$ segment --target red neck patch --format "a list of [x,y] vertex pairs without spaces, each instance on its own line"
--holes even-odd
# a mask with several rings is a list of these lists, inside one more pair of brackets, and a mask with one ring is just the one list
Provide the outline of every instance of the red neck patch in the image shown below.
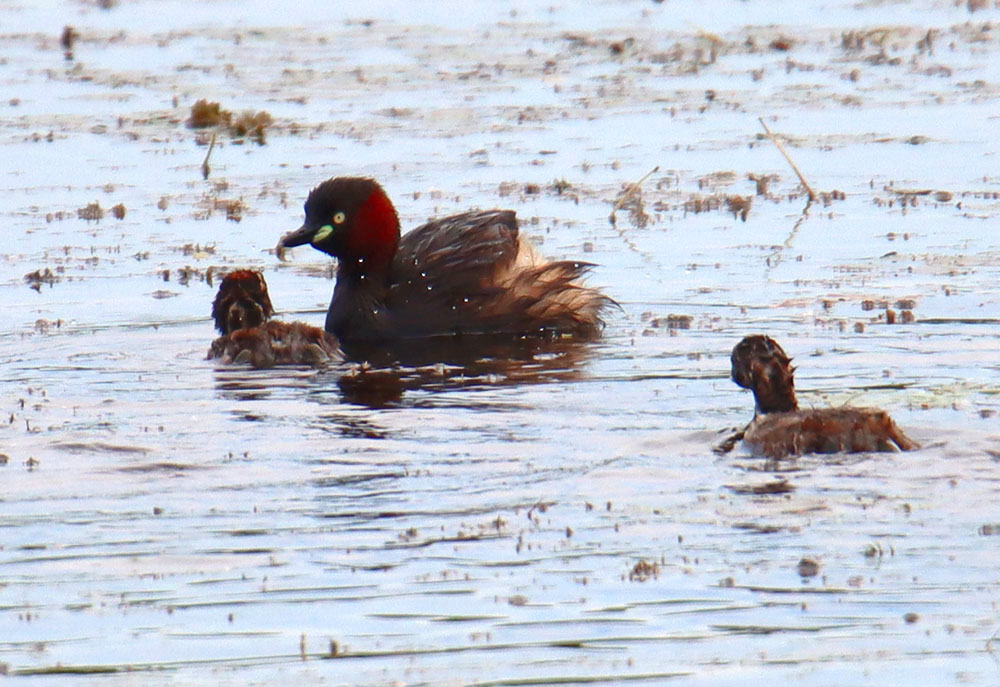
[[381,188],[377,188],[357,210],[351,222],[351,230],[347,238],[348,253],[357,260],[358,271],[365,273],[387,269],[398,247],[400,234],[398,217],[393,205]]

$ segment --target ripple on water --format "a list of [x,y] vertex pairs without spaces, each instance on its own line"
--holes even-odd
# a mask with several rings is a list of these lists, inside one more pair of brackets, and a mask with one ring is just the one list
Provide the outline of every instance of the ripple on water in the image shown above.
[[[250,2],[237,22],[226,5],[161,3],[154,17],[137,5],[64,9],[59,3],[5,10],[5,158],[10,176],[0,198],[7,236],[0,271],[6,327],[0,333],[0,466],[4,487],[0,500],[0,668],[9,675],[101,676],[122,683],[246,684],[275,682],[519,684],[657,682],[688,675],[717,686],[767,680],[862,685],[889,673],[901,685],[991,684],[996,676],[997,517],[997,264],[994,113],[998,75],[988,15],[969,6],[794,5],[771,17],[764,7],[726,1],[713,7],[631,2],[582,8],[469,8],[446,3],[357,8],[300,7],[293,26],[267,3]],[[215,275],[234,266],[263,268],[281,314],[319,324],[333,289],[331,262],[306,248],[279,265],[268,252],[282,233],[298,225],[305,192],[328,175],[377,175],[396,199],[404,226],[466,207],[512,206],[542,253],[598,263],[590,279],[621,304],[597,343],[521,341],[483,348],[408,346],[360,364],[254,370],[206,361]],[[729,381],[729,351],[743,335],[764,332],[776,337],[795,359],[802,405],[882,405],[925,449],[911,453],[760,460],[740,449],[721,457],[710,449],[752,415],[752,398]],[[194,100],[204,97],[236,112],[266,109],[274,119],[263,145],[219,133],[208,180],[201,177],[208,137],[183,125]],[[793,172],[758,126],[761,114],[821,196],[809,206]],[[57,38],[67,22],[79,32],[74,61],[65,60]],[[106,211],[98,222],[77,215],[94,202]]]

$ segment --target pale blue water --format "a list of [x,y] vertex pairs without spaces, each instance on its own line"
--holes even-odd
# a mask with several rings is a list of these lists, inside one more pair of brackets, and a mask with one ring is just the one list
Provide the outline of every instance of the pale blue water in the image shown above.
[[[124,3],[110,10],[60,2],[0,5],[0,210],[6,239],[0,262],[0,533],[0,660],[10,676],[55,670],[51,684],[528,684],[637,681],[737,685],[767,681],[809,685],[995,684],[998,677],[998,388],[997,93],[996,13],[937,3],[874,6],[828,3],[720,3],[603,3],[591,7],[446,3],[299,4],[293,13],[266,3]],[[262,268],[281,314],[320,324],[333,287],[329,260],[304,247],[280,264],[270,252],[281,234],[301,223],[301,204],[312,185],[336,174],[374,174],[394,198],[405,226],[469,207],[512,206],[545,255],[598,262],[590,281],[619,301],[601,340],[468,367],[357,374],[355,367],[250,371],[203,360],[212,336],[207,269]],[[744,334],[769,332],[795,357],[802,402],[883,406],[926,448],[911,454],[803,459],[774,468],[740,453],[717,457],[710,447],[751,415],[752,399],[728,380],[729,350]],[[199,171],[206,149],[183,123],[200,97],[234,110],[268,110],[276,119],[264,146],[219,138],[207,182]],[[753,195],[747,173],[779,175],[742,223],[725,210],[685,212],[685,201],[712,194]],[[787,163],[760,131],[763,115],[817,191],[843,191],[847,198],[809,208]],[[625,209],[606,220],[622,187],[658,167],[641,188],[649,225],[636,227]],[[871,38],[856,54],[841,49],[842,32],[892,28],[881,64]],[[914,324],[886,326],[883,306],[864,311],[868,301],[914,300]],[[126,217],[86,223],[75,210],[93,202],[126,205]],[[65,62],[57,39],[66,23],[80,31],[73,62]],[[894,189],[948,191],[948,201],[924,195],[903,211]],[[790,493],[753,496],[746,487],[788,479]],[[23,276],[47,267],[60,279],[32,291]],[[215,200],[242,200],[242,221],[229,222]],[[640,559],[660,565],[652,580],[628,579]],[[653,325],[671,314],[692,316],[690,330]],[[803,556],[817,560],[820,575],[803,580],[796,569]],[[767,47],[779,35],[793,40],[788,53]],[[933,28],[933,55],[916,44]],[[573,186],[561,196],[549,187],[563,178]],[[632,37],[619,56],[609,44]]]

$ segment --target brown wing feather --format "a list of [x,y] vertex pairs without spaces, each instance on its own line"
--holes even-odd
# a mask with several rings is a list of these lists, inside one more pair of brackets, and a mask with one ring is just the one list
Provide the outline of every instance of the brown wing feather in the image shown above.
[[516,259],[518,248],[518,227],[514,211],[493,210],[468,212],[431,221],[402,236],[393,264],[392,272],[396,282],[401,286],[409,282],[423,286],[441,287],[444,280],[449,291],[477,290],[484,280],[490,280],[498,271],[506,268]]
[[339,359],[340,355],[336,338],[322,329],[299,322],[288,323],[271,320],[257,327],[241,329],[217,338],[213,341],[207,358],[221,358],[225,363],[246,362],[257,368],[264,368],[276,365],[303,365],[322,366],[327,362]]
[[745,432],[744,440],[755,453],[774,458],[814,453],[910,451],[920,447],[900,429],[886,412],[878,409],[847,407],[765,414],[757,416]]
[[[594,265],[590,263],[571,261],[546,262],[542,260],[531,267],[511,270],[503,284],[504,288],[489,302],[489,309],[499,317],[506,316],[512,320],[509,326],[527,331],[536,330],[551,330],[582,335],[594,334],[604,325],[600,315],[606,308],[615,305],[614,301],[595,290],[581,285],[581,281]],[[524,245],[522,251],[531,251],[530,246]]]
[[494,210],[464,213],[425,224],[402,238],[394,263],[394,279],[388,302],[395,326],[409,331],[422,330],[429,332],[531,332],[550,330],[580,334],[594,333],[603,325],[599,313],[614,302],[595,290],[581,286],[578,282],[593,265],[587,263],[567,261],[547,262],[519,235],[515,212]]

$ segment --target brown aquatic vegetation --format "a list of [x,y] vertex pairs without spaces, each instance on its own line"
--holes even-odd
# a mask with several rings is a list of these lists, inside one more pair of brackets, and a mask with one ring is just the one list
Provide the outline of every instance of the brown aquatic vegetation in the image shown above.
[[205,128],[222,125],[228,126],[232,119],[232,113],[221,109],[220,103],[216,102],[210,102],[204,99],[200,99],[192,106],[190,116],[186,123],[189,128]]
[[737,494],[750,495],[767,495],[786,494],[795,491],[795,487],[785,479],[778,479],[780,480],[751,485],[726,485],[730,490]]
[[644,582],[650,579],[659,577],[660,568],[659,564],[655,562],[650,563],[644,559],[637,562],[633,567],[629,573],[629,581],[635,581]]
[[563,195],[573,188],[571,183],[564,178],[554,180],[550,188],[558,195]]
[[799,410],[794,388],[794,369],[788,356],[777,342],[765,335],[746,336],[733,350],[731,360],[731,377],[736,384],[753,391],[756,404],[755,418],[742,433],[742,438],[755,454],[775,458],[812,453],[824,453],[912,450],[920,447],[902,432],[887,413],[879,409],[846,407],[806,410]]
[[753,200],[753,196],[726,196],[725,199],[728,210],[733,214],[734,218],[738,218],[745,223]]
[[221,104],[201,99],[191,106],[191,115],[186,122],[189,129],[206,129],[211,126],[229,125],[233,118],[233,113],[227,110],[223,110]]
[[693,321],[693,316],[685,314],[670,314],[665,318],[655,318],[650,321],[650,326],[654,328],[665,328],[675,330],[681,329],[686,330],[691,328]]
[[[176,280],[179,285],[188,286],[192,281],[197,282],[204,282],[211,286],[215,268],[211,266],[204,270],[187,265],[176,270]],[[165,269],[159,273],[165,283],[171,281],[171,270]]]
[[916,302],[912,299],[900,299],[894,304],[899,310],[898,314],[893,308],[889,307],[889,302],[885,299],[876,300],[872,299],[866,299],[861,302],[861,309],[866,312],[880,309],[886,312],[871,321],[875,322],[882,319],[888,324],[895,324],[900,323],[905,324],[914,323],[916,319],[912,309],[916,306]]
[[612,225],[616,225],[616,212],[621,209],[628,209],[632,224],[640,229],[648,224],[649,217],[645,212],[641,194],[641,187],[644,181],[659,170],[659,166],[656,166],[635,183],[624,185],[613,207],[609,220]]
[[724,206],[728,212],[732,213],[735,219],[746,221],[752,205],[753,196],[715,194],[706,196],[694,195],[684,201],[682,207],[685,213],[697,214],[719,210]]
[[229,126],[229,134],[235,138],[247,137],[252,139],[262,146],[265,142],[265,130],[273,124],[273,118],[268,112],[264,111],[254,112],[248,111],[239,115]]
[[627,187],[620,200],[616,204],[615,209],[610,218],[613,225],[615,222],[615,212],[620,209],[628,210],[630,223],[637,228],[643,228],[647,226],[649,222],[649,216],[645,211],[641,190],[630,191],[630,187]]
[[72,61],[74,58],[74,45],[76,40],[79,36],[79,33],[70,25],[65,26],[60,38],[60,45],[64,51],[64,58],[68,61]]
[[225,209],[226,215],[226,219],[229,221],[240,222],[242,219],[244,207],[242,200],[237,199],[235,200],[222,200],[216,202],[216,207],[220,206]]
[[215,127],[224,128],[234,139],[250,138],[262,146],[265,142],[265,132],[274,122],[273,117],[266,111],[246,111],[235,117],[232,112],[222,109],[220,103],[200,99],[192,106],[190,115],[186,123],[188,127],[197,129]]
[[36,270],[25,275],[24,280],[33,290],[40,291],[42,284],[48,284],[50,287],[62,279],[50,269],[47,267],[42,270]]
[[836,189],[828,192],[820,192],[819,197],[820,200],[823,204],[825,208],[831,205],[833,201],[841,201],[846,200],[846,193],[845,193]]
[[802,578],[812,577],[818,574],[820,569],[820,565],[816,560],[809,558],[802,558],[798,563],[796,567],[798,573]]
[[737,181],[738,177],[734,171],[730,170],[722,170],[703,175],[697,179],[698,189],[703,191],[706,190],[719,190],[733,185]]
[[35,331],[41,334],[47,334],[53,328],[60,329],[63,323],[63,319],[49,320],[42,318],[35,321],[34,327]]
[[683,209],[685,213],[699,214],[704,212],[708,212],[720,209],[724,202],[724,196],[716,195],[707,196],[695,195],[685,200],[683,204]]
[[765,174],[759,175],[752,173],[748,173],[748,180],[755,182],[756,191],[756,195],[763,196],[767,196],[770,184],[774,181],[778,180],[779,176],[771,174]]
[[239,223],[243,218],[244,213],[248,210],[247,206],[242,199],[232,199],[220,198],[213,194],[205,194],[198,202],[198,210],[194,215],[195,219],[203,221],[210,219],[218,212],[224,212],[227,220]]
[[203,245],[199,243],[187,243],[174,249],[180,251],[183,255],[198,256],[203,254],[214,255],[216,251],[215,245],[207,244]]
[[104,216],[104,212],[99,203],[95,201],[77,210],[77,215],[79,219],[83,219],[87,221],[100,221]]

